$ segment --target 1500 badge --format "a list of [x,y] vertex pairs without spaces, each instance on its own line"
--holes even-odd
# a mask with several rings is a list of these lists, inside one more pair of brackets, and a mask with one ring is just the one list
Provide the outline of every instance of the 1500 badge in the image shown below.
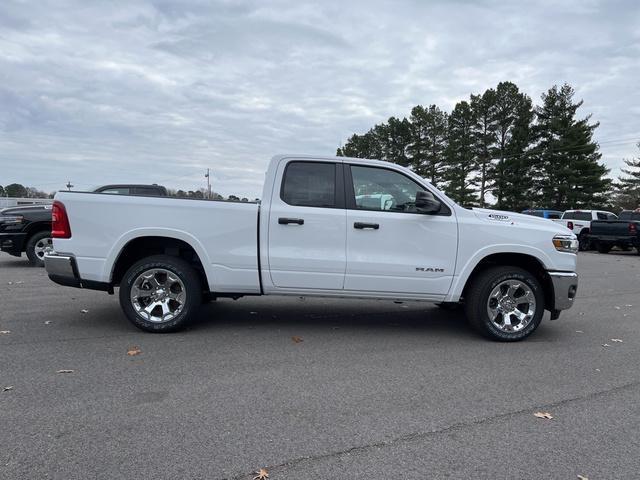
[[443,268],[421,267],[416,267],[416,271],[423,272],[443,273],[445,271]]

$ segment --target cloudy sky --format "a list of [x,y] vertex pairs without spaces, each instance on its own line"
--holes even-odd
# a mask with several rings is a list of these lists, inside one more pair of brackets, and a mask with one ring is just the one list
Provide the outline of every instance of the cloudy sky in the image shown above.
[[268,159],[276,153],[334,154],[337,146],[354,132],[360,133],[391,116],[406,116],[413,105],[434,103],[448,110],[459,100],[509,79],[536,101],[551,85],[570,82],[584,102],[581,112],[602,123],[596,134],[605,161],[616,173],[623,160],[637,155],[635,144],[640,138],[640,5],[636,0],[618,1],[563,0],[543,1],[329,1],[153,0],[143,1],[1,0],[0,5],[0,184],[19,182],[49,191],[61,188],[69,178],[79,189],[114,182],[158,182],[170,187],[193,188],[205,186],[204,170],[211,167],[214,191],[258,197]]

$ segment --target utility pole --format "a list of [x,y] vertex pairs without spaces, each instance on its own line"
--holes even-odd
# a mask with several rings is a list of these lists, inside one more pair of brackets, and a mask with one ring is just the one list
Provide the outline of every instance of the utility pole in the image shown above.
[[210,170],[211,169],[207,168],[207,173],[205,174],[205,178],[207,178],[207,190],[208,194],[207,195],[207,199],[211,199],[211,193],[210,174]]
[[71,184],[70,179],[67,184],[66,183],[66,187],[68,188],[69,192],[74,186],[75,185]]

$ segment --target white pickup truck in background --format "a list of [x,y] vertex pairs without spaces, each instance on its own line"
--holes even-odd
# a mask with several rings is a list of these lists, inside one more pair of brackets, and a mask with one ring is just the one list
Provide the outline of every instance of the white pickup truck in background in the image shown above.
[[119,286],[120,303],[126,315],[139,328],[153,332],[173,331],[185,325],[203,300],[219,297],[237,298],[246,295],[290,295],[432,302],[449,307],[461,302],[472,326],[490,338],[507,341],[524,339],[538,327],[546,308],[554,319],[573,304],[578,284],[576,269],[577,238],[564,228],[544,219],[507,212],[462,208],[411,170],[387,162],[339,157],[275,156],[268,166],[261,204],[135,196],[112,196],[75,192],[58,192],[53,205],[53,251],[45,256],[49,277],[58,284],[113,292]]
[[595,210],[568,210],[563,213],[561,218],[551,220],[564,226],[570,230],[577,236],[579,244],[579,250],[583,251],[591,248],[591,244],[589,236],[591,229],[591,220],[616,220],[618,216],[611,212]]

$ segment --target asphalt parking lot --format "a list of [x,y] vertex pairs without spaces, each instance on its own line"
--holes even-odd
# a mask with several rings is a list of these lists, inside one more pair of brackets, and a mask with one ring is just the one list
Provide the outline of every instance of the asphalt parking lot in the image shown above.
[[[258,468],[266,467],[271,479],[577,479],[630,479],[639,477],[640,439],[640,256],[615,251],[608,255],[585,253],[579,255],[580,288],[576,306],[552,323],[546,318],[536,333],[523,343],[504,344],[483,340],[467,328],[460,315],[427,304],[268,298],[224,300],[203,307],[200,317],[186,332],[162,335],[144,334],[130,325],[121,312],[115,295],[60,287],[50,282],[42,269],[28,267],[26,260],[0,255],[0,405],[0,479],[249,479]],[[534,412],[549,412],[554,419],[535,418]],[[126,353],[135,346],[142,352],[132,357]]]

